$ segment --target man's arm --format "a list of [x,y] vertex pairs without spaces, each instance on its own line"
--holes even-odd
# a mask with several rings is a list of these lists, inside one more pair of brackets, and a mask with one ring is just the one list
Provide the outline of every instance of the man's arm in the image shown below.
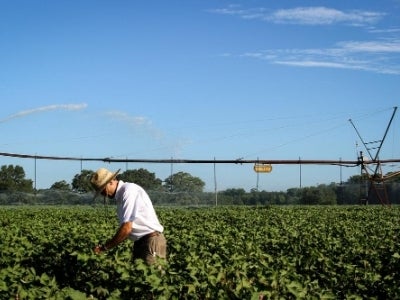
[[93,249],[96,254],[98,254],[112,248],[116,246],[120,243],[127,239],[132,229],[132,222],[126,222],[122,224],[121,225],[117,232],[113,237],[112,239],[108,241],[103,245],[99,245],[97,246]]

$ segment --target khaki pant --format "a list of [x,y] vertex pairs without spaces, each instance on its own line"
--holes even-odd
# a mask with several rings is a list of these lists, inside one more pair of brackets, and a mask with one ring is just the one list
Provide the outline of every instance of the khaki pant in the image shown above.
[[150,265],[156,262],[157,258],[161,258],[166,259],[166,239],[162,233],[157,233],[156,235],[149,237],[144,237],[134,242],[133,247],[133,259],[142,259],[149,265]]

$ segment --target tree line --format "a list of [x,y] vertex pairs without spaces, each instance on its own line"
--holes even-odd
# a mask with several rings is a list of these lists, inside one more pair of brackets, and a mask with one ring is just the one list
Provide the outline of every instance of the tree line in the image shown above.
[[[127,170],[119,174],[117,178],[127,182],[134,182],[143,187],[150,195],[155,205],[283,205],[343,205],[362,204],[362,200],[365,199],[368,182],[363,175],[353,175],[345,182],[340,183],[320,184],[316,186],[297,188],[291,188],[285,191],[269,191],[252,189],[248,192],[242,188],[230,188],[216,193],[204,191],[205,184],[203,180],[185,172],[178,172],[162,180],[157,178],[155,174],[143,168]],[[27,179],[23,167],[16,165],[2,165],[0,171],[0,204],[91,204],[93,200],[93,193],[90,183],[90,178],[93,173],[93,170],[83,170],[72,178],[71,184],[64,180],[53,183],[49,189],[35,190],[31,179]],[[389,201],[394,204],[399,204],[400,186],[400,178],[394,177],[389,181],[385,185]],[[370,205],[380,203],[379,198],[373,195],[369,200]]]

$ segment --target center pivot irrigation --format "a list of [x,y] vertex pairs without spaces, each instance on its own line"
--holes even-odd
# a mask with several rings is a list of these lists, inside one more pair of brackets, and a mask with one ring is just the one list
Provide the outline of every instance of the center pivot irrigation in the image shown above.
[[332,165],[354,167],[362,164],[391,163],[400,163],[400,158],[396,159],[375,160],[363,161],[359,159],[357,160],[304,160],[302,159],[286,160],[254,159],[255,160],[237,159],[227,159],[223,160],[211,159],[205,159],[201,160],[195,159],[147,159],[135,158],[131,159],[127,158],[122,159],[112,158],[93,158],[73,157],[51,156],[21,154],[0,152],[0,156],[19,158],[26,158],[44,160],[58,160],[81,161],[95,161],[107,163],[172,163],[176,164],[180,163],[197,164],[266,164],[273,165],[286,164],[323,165]]
[[385,184],[386,179],[400,175],[400,172],[396,172],[389,175],[385,177],[382,171],[382,167],[383,161],[379,161],[379,155],[386,137],[395,115],[398,107],[394,107],[392,114],[382,138],[380,140],[369,142],[364,141],[360,133],[350,118],[349,121],[352,125],[364,146],[373,165],[368,169],[368,162],[365,158],[361,150],[358,159],[361,163],[361,175],[367,178],[369,182],[367,192],[363,201],[367,204],[373,192],[375,193],[377,197],[383,205],[388,205],[390,204]]

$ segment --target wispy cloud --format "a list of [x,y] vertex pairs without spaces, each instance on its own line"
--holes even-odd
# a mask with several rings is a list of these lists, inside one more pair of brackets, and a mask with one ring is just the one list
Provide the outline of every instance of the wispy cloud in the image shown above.
[[161,130],[160,130],[153,125],[151,120],[145,117],[141,116],[132,116],[125,112],[117,111],[110,111],[105,114],[112,119],[122,123],[134,130],[143,133],[148,134],[157,139],[161,139],[164,135]]
[[346,11],[323,7],[297,7],[299,8],[287,9],[283,9],[275,11],[270,15],[268,15],[266,19],[278,23],[304,24],[309,25],[327,25],[339,23],[355,26],[369,25],[377,22],[385,15],[384,13],[358,10]]
[[400,32],[400,28],[391,28],[381,29],[373,28],[369,30],[367,30],[371,33],[378,33],[378,34],[382,33],[387,34],[392,34],[392,33],[396,34]]
[[119,111],[110,111],[106,112],[106,116],[111,119],[121,123],[125,126],[127,126],[136,133],[148,136],[149,137],[161,144],[161,147],[169,150],[173,156],[179,156],[182,150],[188,143],[188,141],[183,139],[174,139],[168,138],[164,132],[160,129],[155,126],[151,120],[146,117],[142,116],[133,116],[125,112]]
[[145,117],[139,116],[132,116],[126,113],[127,112],[115,111],[110,111],[105,114],[113,119],[118,120],[134,127],[141,126],[151,126],[151,121]]
[[366,41],[353,41],[339,42],[333,48],[313,49],[284,49],[260,51],[242,54],[241,56],[264,60],[273,64],[279,64],[300,67],[327,68],[334,68],[360,70],[385,74],[400,75],[400,66],[399,62],[400,52],[400,40],[396,39],[390,40]]
[[[269,63],[300,67],[319,68],[334,68],[360,70],[378,73],[400,75],[400,39],[396,38],[367,41],[347,41],[337,43],[330,48],[316,49],[280,49],[261,51],[254,51],[243,54],[241,56],[268,61]],[[322,6],[300,7],[285,9],[249,8],[244,8],[239,5],[231,5],[224,8],[211,10],[211,13],[228,15],[248,20],[249,19],[263,21],[276,24],[317,25],[321,26],[328,25],[340,25],[364,27],[371,33],[395,34],[399,32],[400,28],[394,27],[386,29],[375,29],[375,24],[379,22],[387,15],[383,12],[364,10],[340,10]],[[235,56],[230,53],[224,53],[224,57]]]
[[359,52],[370,53],[400,53],[400,40],[385,40],[381,41],[350,41],[338,43],[345,52],[354,52],[361,53]]
[[80,104],[57,104],[40,107],[27,110],[21,111],[2,119],[0,119],[0,123],[3,123],[17,118],[21,118],[30,115],[38,113],[46,112],[51,111],[60,110],[75,111],[84,109],[88,106],[85,102]]
[[212,13],[229,15],[245,19],[259,20],[273,23],[282,24],[320,25],[343,24],[353,26],[369,26],[377,22],[385,16],[385,13],[373,11],[357,10],[351,10],[345,11],[321,6],[317,7],[299,7],[287,9],[272,10],[264,8],[249,8],[245,9],[237,5],[233,5],[220,9],[213,9],[209,11]]

